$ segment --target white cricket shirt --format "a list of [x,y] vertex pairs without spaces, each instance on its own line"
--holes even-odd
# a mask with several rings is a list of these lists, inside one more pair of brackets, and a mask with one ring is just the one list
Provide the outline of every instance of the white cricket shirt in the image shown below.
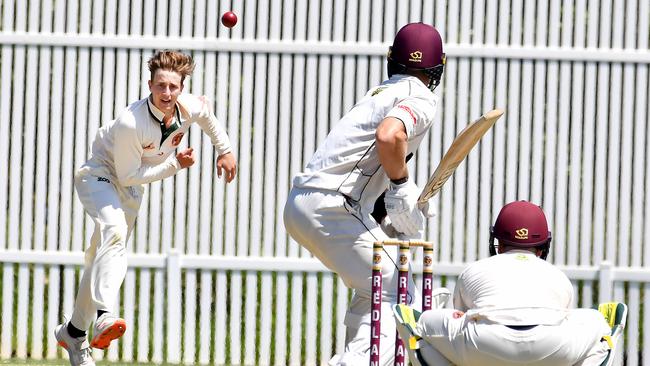
[[230,141],[225,130],[210,110],[207,98],[182,93],[177,100],[175,117],[171,127],[165,130],[162,120],[165,114],[154,106],[149,97],[130,104],[118,117],[99,129],[92,144],[91,156],[81,169],[93,175],[115,179],[120,186],[130,186],[150,183],[171,176],[181,168],[173,153],[193,122],[197,123],[204,132],[209,136],[219,155],[232,151]]
[[415,152],[433,122],[439,98],[434,94],[416,77],[404,75],[395,75],[370,91],[334,126],[323,143],[314,154],[303,172],[297,175],[293,181],[294,186],[302,188],[308,187],[340,192],[355,201],[364,201],[370,204],[385,190],[388,184],[388,179],[380,163],[375,142],[375,131],[385,117],[396,117],[404,123],[408,138],[407,154]]
[[568,309],[572,306],[573,288],[567,276],[559,269],[550,263],[536,257],[533,253],[522,250],[513,250],[474,262],[466,267],[460,275],[456,284],[454,294],[454,308],[466,312],[467,316],[473,319],[482,319],[505,325],[555,325],[561,323],[568,314]]

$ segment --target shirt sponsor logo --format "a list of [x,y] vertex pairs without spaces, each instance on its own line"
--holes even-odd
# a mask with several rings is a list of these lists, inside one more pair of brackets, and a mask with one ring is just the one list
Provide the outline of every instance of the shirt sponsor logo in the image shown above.
[[517,229],[515,232],[515,239],[524,240],[528,239],[529,237],[527,228],[520,228],[522,229]]
[[110,180],[104,177],[97,177],[97,181],[100,182],[111,183]]
[[422,52],[418,50],[419,51],[417,51],[410,53],[410,56],[409,61],[412,62],[422,62]]
[[416,118],[414,114],[410,108],[406,106],[402,105],[398,105],[398,109],[399,108],[407,112],[412,117],[414,125],[415,123],[416,125],[417,121]]

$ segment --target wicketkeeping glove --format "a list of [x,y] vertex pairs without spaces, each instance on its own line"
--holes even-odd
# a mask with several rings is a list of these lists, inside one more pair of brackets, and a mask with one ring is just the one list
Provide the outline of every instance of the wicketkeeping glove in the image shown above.
[[399,232],[409,236],[416,236],[423,228],[424,220],[424,216],[417,204],[418,197],[420,192],[416,184],[409,180],[407,182],[397,185],[391,182],[390,188],[385,195],[385,205],[388,217],[389,217],[393,227]]

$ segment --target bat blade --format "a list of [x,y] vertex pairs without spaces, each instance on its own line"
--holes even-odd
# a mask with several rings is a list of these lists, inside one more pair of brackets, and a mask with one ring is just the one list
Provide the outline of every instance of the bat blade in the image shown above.
[[418,199],[419,204],[425,204],[429,199],[437,194],[443,185],[482,137],[495,123],[503,115],[504,111],[496,108],[488,112],[470,124],[458,134],[445,154],[440,161],[438,166],[428,181]]

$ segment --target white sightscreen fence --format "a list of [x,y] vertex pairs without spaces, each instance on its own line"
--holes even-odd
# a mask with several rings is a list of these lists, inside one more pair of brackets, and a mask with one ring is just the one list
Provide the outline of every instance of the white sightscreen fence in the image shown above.
[[[427,239],[437,242],[437,284],[451,287],[462,264],[487,256],[488,227],[503,204],[519,198],[540,202],[548,215],[554,238],[550,260],[566,269],[576,286],[576,305],[588,307],[609,299],[625,301],[630,309],[625,341],[618,357],[628,365],[650,364],[649,343],[650,315],[641,302],[650,290],[650,220],[649,97],[648,52],[650,5],[647,1],[312,1],[155,1],[151,0],[61,1],[2,1],[0,9],[0,198],[0,358],[61,358],[52,330],[72,310],[84,247],[93,229],[73,191],[73,171],[84,162],[96,130],[130,103],[148,95],[146,61],[157,48],[186,49],[198,64],[184,90],[211,98],[216,115],[228,129],[239,161],[238,180],[226,186],[216,175],[214,150],[195,126],[180,147],[195,147],[197,164],[169,179],[150,184],[129,246],[130,266],[118,301],[130,328],[121,341],[95,358],[125,361],[215,364],[324,365],[332,354],[342,349],[344,334],[342,323],[349,294],[341,282],[287,236],[282,223],[282,209],[294,174],[300,171],[331,127],[367,89],[385,78],[385,52],[397,29],[409,21],[426,21],[440,29],[449,59],[440,88],[441,102],[436,123],[410,166],[422,187],[456,134],[470,121],[495,106],[507,111],[433,201],[439,212],[428,224]],[[233,9],[240,19],[232,31],[218,24],[219,13]]]

